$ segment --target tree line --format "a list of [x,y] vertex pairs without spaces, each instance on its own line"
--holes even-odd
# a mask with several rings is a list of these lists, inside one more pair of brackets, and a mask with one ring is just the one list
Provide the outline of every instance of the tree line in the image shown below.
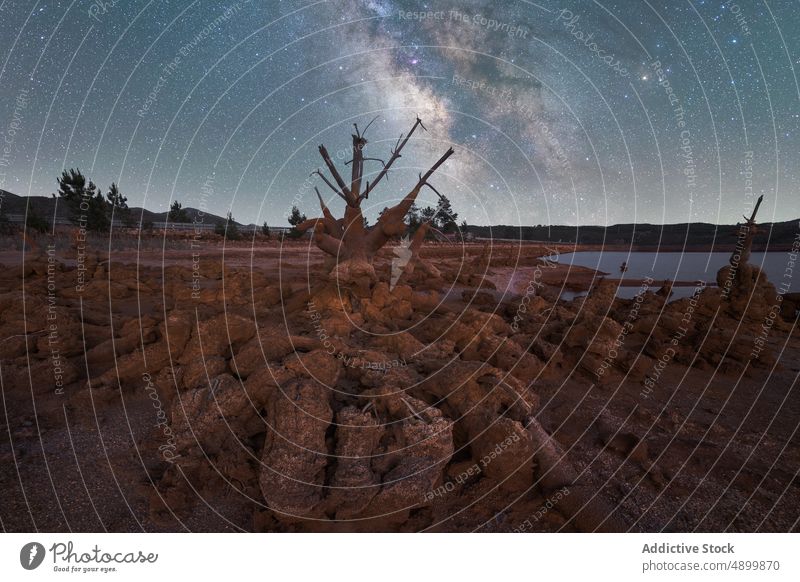
[[[135,227],[137,224],[127,203],[127,199],[122,193],[116,183],[112,183],[106,193],[82,173],[80,169],[71,169],[62,171],[61,176],[57,178],[58,190],[51,197],[67,206],[70,221],[89,232],[104,233],[110,231],[113,221],[118,221],[125,227]],[[224,222],[215,222],[214,232],[229,240],[239,240],[241,236],[238,225],[229,211]],[[34,207],[29,205],[27,210],[25,227],[37,232],[44,233],[51,229],[49,221],[38,213]],[[167,222],[176,223],[191,223],[192,219],[178,200],[172,202],[167,215]],[[14,234],[15,226],[9,221],[4,208],[0,207],[0,234]],[[259,230],[263,237],[269,238],[270,234],[266,221]],[[149,221],[144,221],[140,224],[141,230],[152,230],[153,224]]]
[[[106,193],[78,169],[64,170],[57,179],[58,189],[51,197],[68,205],[71,222],[84,228],[88,231],[103,233],[109,231],[114,220],[119,221],[126,227],[136,227],[136,222],[127,203],[127,199],[122,193],[116,183],[112,182]],[[429,223],[432,228],[442,233],[465,232],[466,222],[457,225],[458,214],[453,209],[447,196],[440,195],[436,207],[428,206],[420,209],[414,202],[406,217],[407,230],[412,234],[424,223]],[[228,212],[225,221],[216,223],[213,232],[229,240],[239,240],[242,235],[232,213]],[[179,201],[174,200],[167,214],[167,221],[173,223],[189,223],[193,220]],[[26,227],[39,232],[45,232],[51,228],[49,222],[31,207],[28,211]],[[307,220],[306,215],[300,212],[297,206],[293,206],[287,222],[294,227]],[[271,234],[268,224],[264,222],[256,231],[264,238],[270,238]],[[4,213],[0,213],[0,232],[12,229]],[[143,231],[152,229],[152,222],[146,221],[141,224]],[[292,230],[288,236],[299,237],[302,233]],[[381,215],[389,209],[384,208]],[[365,227],[369,226],[364,218]]]
[[120,220],[124,226],[132,226],[134,222],[127,204],[127,199],[120,191],[115,182],[111,184],[106,194],[91,181],[87,179],[79,169],[63,170],[61,177],[57,178],[58,191],[51,196],[66,204],[70,211],[70,218],[72,222],[94,232],[107,232],[110,228],[113,220]]
[[[133,222],[127,203],[127,199],[120,191],[116,183],[112,183],[106,194],[91,181],[87,179],[79,169],[63,170],[61,177],[57,178],[58,191],[51,196],[68,206],[71,221],[89,231],[106,232],[110,229],[113,220],[120,220],[125,226],[131,226]],[[38,213],[33,206],[27,206],[25,227],[37,232],[43,233],[51,229],[49,221]],[[3,211],[0,215],[0,233],[10,234],[14,229]]]
[[[462,221],[461,225],[457,224],[458,214],[453,209],[451,203],[447,197],[439,194],[439,199],[435,208],[430,206],[419,208],[416,203],[413,203],[405,219],[409,234],[413,234],[424,223],[429,223],[432,228],[442,233],[448,234],[459,232],[463,235],[466,234],[467,221]],[[305,214],[300,212],[297,206],[293,206],[287,219],[289,224],[294,228],[308,219]],[[299,238],[303,234],[293,229],[288,235]],[[389,208],[385,208],[380,212],[381,217]],[[364,226],[369,227],[366,217],[364,219]]]

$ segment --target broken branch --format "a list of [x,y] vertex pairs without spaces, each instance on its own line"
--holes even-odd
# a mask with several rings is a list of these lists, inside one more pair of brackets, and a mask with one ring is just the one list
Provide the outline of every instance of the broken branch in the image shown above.
[[311,173],[311,175],[318,174],[328,186],[339,196],[347,202],[346,196],[334,186],[322,172],[318,169]]
[[422,126],[423,130],[427,131],[422,123],[421,119],[418,116],[409,133],[405,137],[401,136],[388,161],[375,179],[369,187],[364,193],[364,198],[367,198],[369,194],[387,173],[393,163],[401,156],[401,152],[404,147],[418,126]]
[[[356,202],[350,190],[342,178],[329,155],[327,150],[324,145],[320,145],[319,148],[320,153],[324,161],[335,181],[344,195],[344,197],[348,204]],[[317,172],[322,176],[321,172]]]

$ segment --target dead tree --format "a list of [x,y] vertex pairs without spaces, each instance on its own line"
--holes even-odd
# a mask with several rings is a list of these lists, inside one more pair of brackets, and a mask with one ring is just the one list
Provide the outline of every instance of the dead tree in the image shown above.
[[718,271],[717,276],[717,284],[722,290],[722,297],[730,301],[734,295],[741,295],[748,296],[752,291],[753,286],[760,275],[760,269],[749,264],[753,241],[758,231],[756,220],[757,213],[763,200],[763,195],[758,198],[750,217],[744,216],[745,222],[739,226],[739,231],[736,245],[729,259],[729,264]]
[[733,253],[729,262],[733,265],[737,262],[745,263],[749,262],[753,240],[758,231],[756,220],[756,216],[763,199],[763,194],[758,199],[755,205],[750,218],[743,216],[745,223],[740,227],[741,231],[740,240],[741,238],[741,248],[738,259],[736,249]]
[[[418,127],[427,130],[418,117],[410,131],[399,138],[387,161],[363,156],[367,142],[365,134],[372,122],[361,132],[354,123],[355,132],[352,136],[352,159],[345,164],[351,166],[351,176],[348,184],[339,172],[324,145],[319,145],[319,151],[331,178],[318,168],[314,173],[346,203],[343,219],[336,219],[325,204],[322,197],[316,188],[323,216],[305,221],[296,227],[301,232],[314,228],[313,240],[319,248],[333,258],[333,267],[331,273],[337,282],[351,287],[361,295],[366,293],[377,277],[372,263],[375,255],[390,239],[405,232],[406,226],[404,219],[422,188],[426,186],[440,193],[427,182],[435,172],[454,152],[451,146],[424,174],[420,174],[416,184],[397,205],[384,212],[375,225],[369,228],[365,227],[361,209],[361,202],[366,199],[388,174],[392,166],[401,156],[401,152]],[[378,162],[383,166],[371,182],[364,179],[365,162]]]

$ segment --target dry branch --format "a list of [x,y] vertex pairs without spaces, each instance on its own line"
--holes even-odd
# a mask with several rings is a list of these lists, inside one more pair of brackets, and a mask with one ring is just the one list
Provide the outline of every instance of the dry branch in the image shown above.
[[422,126],[423,130],[427,131],[419,117],[417,117],[415,122],[411,129],[405,137],[405,138],[401,135],[395,147],[391,153],[389,160],[375,179],[364,192],[363,198],[367,198],[371,192],[381,180],[388,172],[394,162],[401,157],[401,152],[412,135],[418,126]]
[[[340,190],[348,204],[355,203],[352,193],[340,175],[327,150],[324,145],[320,145],[319,148],[320,153],[334,180],[338,185]],[[317,171],[318,174],[323,177],[328,184],[331,185],[324,177],[321,172]]]

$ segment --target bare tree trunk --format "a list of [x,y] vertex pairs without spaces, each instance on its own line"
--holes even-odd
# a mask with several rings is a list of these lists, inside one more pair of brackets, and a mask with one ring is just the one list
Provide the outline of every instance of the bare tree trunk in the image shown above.
[[[749,219],[745,215],[745,224],[741,227],[746,230],[746,232],[742,244],[742,248],[739,254],[738,262],[743,263],[749,262],[753,240],[758,231],[755,219],[760,206],[763,200],[763,195],[761,195],[758,200]],[[736,260],[736,250],[735,250],[729,262],[733,265]]]

